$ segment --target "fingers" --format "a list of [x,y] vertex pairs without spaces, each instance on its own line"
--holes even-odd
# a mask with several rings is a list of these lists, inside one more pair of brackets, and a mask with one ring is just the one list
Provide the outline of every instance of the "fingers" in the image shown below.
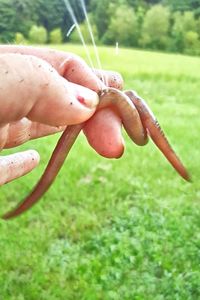
[[32,150],[28,150],[28,151],[18,153],[7,156],[1,156],[0,159],[0,185],[2,185],[22,176],[28,173],[38,165],[39,161],[39,155],[36,151]]
[[95,69],[97,70],[94,70],[95,75],[103,82],[106,84],[104,85],[111,87],[121,90],[123,89],[124,82],[122,76],[118,72],[110,71],[101,70]]
[[[0,53],[19,53],[29,55],[33,55],[43,59],[52,65],[57,71],[71,81],[90,88],[95,91],[99,90],[100,86],[103,88],[102,81],[97,78],[97,75],[100,79],[102,75],[98,70],[95,70],[95,75],[82,59],[72,54],[44,48],[45,49],[40,48],[15,46],[0,46]],[[103,113],[98,112],[87,125],[85,131],[88,139],[97,152],[108,157],[119,157],[123,151],[123,144],[120,132],[120,122],[117,122],[118,118],[111,111],[110,116],[110,125],[103,116]],[[63,106],[63,100],[61,106],[55,105],[51,106],[51,101],[46,102],[45,100],[46,105],[37,105],[33,111],[29,114],[29,118],[37,122],[41,122],[54,126],[66,125],[67,118],[71,117],[70,124],[75,123],[75,119],[78,122],[82,122],[93,114],[95,112],[91,110],[90,111],[76,110],[68,115],[65,114],[67,104]],[[120,75],[115,72],[104,72],[104,77],[107,76],[106,80],[109,86],[117,88],[122,88],[123,84],[123,81]],[[102,133],[101,127],[108,128],[108,136]],[[102,140],[106,148],[105,149],[100,145],[99,140]],[[49,92],[47,98],[44,91],[43,96],[46,100],[49,100]],[[95,132],[92,128],[96,128],[101,131]],[[78,93],[84,95],[84,91]],[[108,146],[112,138],[111,146]],[[26,99],[29,99],[30,92]],[[54,82],[52,87],[55,89]],[[50,106],[53,108],[49,111]],[[84,99],[88,97],[80,97]],[[44,111],[46,116],[44,119]],[[79,120],[77,120],[77,116],[79,116]],[[67,109],[70,109],[69,104]],[[55,93],[51,94],[55,96]],[[21,118],[25,116],[24,114]],[[34,91],[32,91],[33,95]],[[68,103],[72,101],[68,101]]]
[[[89,143],[99,154],[108,158],[118,158],[122,155],[124,150],[124,146],[123,139],[121,135],[121,122],[119,118],[113,111],[107,109],[100,112],[96,112],[94,116],[86,122],[84,129],[87,139]],[[59,72],[63,76],[71,81],[75,82],[77,79],[80,84],[87,86],[91,89],[98,91],[101,89],[105,88],[105,84],[120,89],[123,87],[123,80],[120,74],[112,72],[108,72],[104,71],[103,73],[98,70],[95,71],[96,75],[101,79],[103,84],[99,85],[98,81],[94,81],[88,69],[87,65],[83,64],[75,58],[69,58],[64,61]]]
[[112,87],[119,89],[123,89],[123,81],[122,77],[119,73],[111,71],[97,70],[97,69],[93,72],[88,66],[80,57],[76,56],[70,56],[62,62],[58,70],[59,74],[68,80],[74,83],[84,86],[97,92],[98,92],[103,89],[107,86]]
[[[47,125],[35,122],[32,122],[26,118],[24,118],[16,122],[11,123],[7,128],[7,133],[5,139],[6,140],[0,139],[3,144],[4,144],[4,148],[10,148],[18,146],[30,140],[49,135],[64,130],[65,127],[60,126],[56,127],[49,126]],[[0,130],[0,137],[1,135],[1,128]]]
[[[97,112],[88,122],[87,122],[84,129],[87,139],[90,144],[99,154],[108,158],[116,158],[120,157],[123,153],[124,149],[124,144],[123,139],[121,136],[121,121],[118,116],[108,109]],[[26,118],[24,118],[17,122],[11,123],[7,129],[6,140],[2,140],[5,149],[15,147],[24,143],[29,140],[52,134],[63,130],[65,127],[53,127],[35,122],[32,122]],[[1,135],[1,128],[0,130],[0,137]]]
[[84,127],[84,132],[90,145],[101,155],[108,158],[118,158],[123,155],[124,149],[124,142],[121,133],[121,120],[112,110],[108,109],[104,109],[99,111],[88,121]]
[[7,124],[3,126],[0,126],[0,151],[3,149],[7,139],[8,135],[9,124]]
[[58,70],[59,74],[69,81],[86,87],[98,93],[101,90],[106,87],[104,83],[98,78],[85,62],[85,61],[80,58],[80,57],[72,55],[73,56],[70,56],[62,62]]

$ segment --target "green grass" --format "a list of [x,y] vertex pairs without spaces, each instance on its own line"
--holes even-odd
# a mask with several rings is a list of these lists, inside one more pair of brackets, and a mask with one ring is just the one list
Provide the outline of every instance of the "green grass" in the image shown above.
[[[167,135],[192,175],[193,183],[186,183],[178,176],[151,142],[145,147],[139,148],[126,138],[127,143],[125,155],[119,160],[107,160],[97,155],[88,145],[84,137],[80,136],[59,176],[50,190],[36,206],[26,214],[9,222],[0,221],[0,299],[5,300],[119,300],[146,300],[180,299],[193,300],[200,299],[200,173],[199,152],[200,104],[199,106],[200,58],[121,49],[118,58],[113,48],[99,48],[104,68],[119,71],[124,76],[126,88],[133,88],[146,99],[157,116]],[[37,170],[22,178],[1,188],[0,212],[5,212],[25,196],[39,177],[58,139],[58,135],[28,143],[19,148],[23,149],[36,148],[41,154],[41,163]],[[83,47],[68,45],[60,48],[83,55]]]

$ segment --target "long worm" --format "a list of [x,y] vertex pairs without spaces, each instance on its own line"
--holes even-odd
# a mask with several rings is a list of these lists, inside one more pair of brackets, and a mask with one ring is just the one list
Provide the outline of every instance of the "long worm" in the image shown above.
[[[148,135],[149,135],[171,164],[184,179],[189,181],[189,176],[185,168],[178,157],[172,149],[164,134],[150,109],[144,101],[133,91],[122,92],[114,88],[108,88],[100,92],[100,100],[97,110],[107,107],[114,107],[122,120],[122,123],[126,131],[133,142],[141,146],[146,144],[148,140]],[[61,136],[58,142],[47,166],[42,176],[31,193],[14,209],[4,215],[3,218],[8,219],[18,216],[33,206],[43,195],[49,188],[55,179],[65,160],[71,148],[83,127],[85,123],[77,125],[72,125],[67,127]]]

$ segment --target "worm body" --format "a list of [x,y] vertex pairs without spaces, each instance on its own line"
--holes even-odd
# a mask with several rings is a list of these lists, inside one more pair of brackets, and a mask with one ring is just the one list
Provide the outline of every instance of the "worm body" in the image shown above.
[[[114,88],[107,88],[99,93],[100,101],[97,109],[102,109],[106,107],[113,107],[117,112],[122,120],[122,123],[126,131],[133,142],[139,145],[144,145],[148,142],[148,133],[154,142],[177,171],[185,180],[189,180],[189,175],[179,159],[175,154],[152,113],[145,102],[133,91],[128,91],[124,93]],[[49,162],[41,178],[31,193],[13,210],[3,216],[4,219],[9,219],[18,216],[34,205],[48,189],[54,181],[66,158],[71,148],[83,127],[84,123],[77,125],[72,125],[67,127],[60,138],[57,144]]]
[[166,137],[163,132],[156,118],[153,114],[153,113],[142,98],[138,96],[136,92],[132,91],[126,91],[125,94],[129,97],[136,107],[140,116],[142,124],[148,131],[148,133],[153,141],[160,150],[164,155],[166,158],[175,169],[184,179],[188,181],[190,180],[189,175],[186,169],[172,148]]
[[15,217],[19,215],[33,206],[48,189],[51,185],[55,179],[63,164],[69,152],[81,130],[83,126],[82,124],[78,125],[72,125],[67,127],[63,133],[56,146],[54,150],[47,166],[43,174],[31,193],[13,210],[9,212],[2,217],[5,219],[9,219]]
[[112,88],[104,89],[100,96],[100,100],[99,104],[98,109],[101,109],[109,106],[116,108],[117,112],[122,120],[122,123],[127,133],[133,142],[138,145],[142,146],[146,144],[148,140],[146,129],[143,127],[140,116],[134,104],[128,96],[124,93],[116,89]]

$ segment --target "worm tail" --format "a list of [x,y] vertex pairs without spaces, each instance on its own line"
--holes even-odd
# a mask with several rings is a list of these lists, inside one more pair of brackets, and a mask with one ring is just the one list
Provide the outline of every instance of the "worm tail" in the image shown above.
[[153,141],[174,168],[185,180],[190,181],[190,178],[188,173],[186,169],[172,148],[162,130],[159,124],[148,106],[143,99],[142,99],[133,91],[127,91],[126,93],[133,102],[137,109],[141,118],[144,127],[147,129],[150,136]]
[[82,124],[78,125],[68,126],[63,133],[58,142],[53,152],[50,160],[42,176],[36,185],[33,190],[15,209],[10,211],[3,216],[3,219],[8,219],[13,218],[21,214],[33,206],[40,198],[49,188],[53,182],[62,166],[70,150],[82,128]]

